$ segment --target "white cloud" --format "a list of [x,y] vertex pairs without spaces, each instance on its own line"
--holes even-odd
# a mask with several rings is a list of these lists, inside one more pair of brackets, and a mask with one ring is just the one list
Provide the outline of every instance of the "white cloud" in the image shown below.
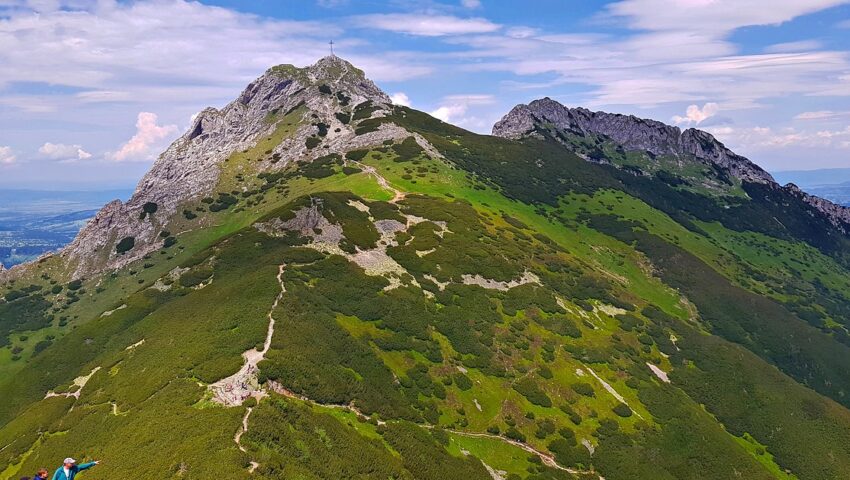
[[[35,8],[23,3],[15,8],[3,11],[0,21],[0,88],[11,83],[40,83],[70,87],[79,92],[63,96],[82,102],[154,102],[177,97],[203,106],[229,100],[251,80],[273,65],[284,63],[307,65],[328,54],[328,38],[342,38],[344,31],[338,22],[271,19],[196,2],[177,0],[122,2],[105,0],[97,2],[56,2],[64,8]],[[431,70],[403,52],[388,51],[380,55],[351,55],[352,59],[375,80],[402,80],[427,73]],[[46,112],[57,106],[33,104],[39,97],[30,96],[17,102],[19,107]],[[366,45],[355,38],[340,39],[340,45]],[[0,96],[0,103],[10,101],[10,96]]]
[[118,151],[106,155],[109,159],[120,162],[123,161],[144,161],[151,160],[158,152],[156,148],[163,147],[166,142],[172,139],[178,133],[178,127],[175,125],[169,125],[161,126],[157,125],[157,115],[149,112],[140,112],[138,115],[136,125],[137,132],[132,138],[120,147]]
[[779,43],[768,46],[763,50],[767,53],[783,53],[800,52],[814,50],[818,50],[823,47],[822,43],[816,40],[801,40],[803,41],[798,41]]
[[448,38],[449,43],[468,47],[452,53],[454,58],[465,61],[459,68],[470,71],[505,71],[520,76],[549,76],[545,82],[535,79],[527,84],[515,83],[516,88],[530,87],[552,88],[566,84],[590,85],[582,103],[595,108],[627,105],[649,108],[668,103],[679,102],[695,103],[706,98],[711,98],[728,110],[758,107],[781,96],[850,95],[850,55],[842,51],[812,51],[789,53],[739,54],[739,47],[728,40],[730,32],[705,32],[691,23],[679,24],[679,30],[642,31],[618,36],[575,34],[517,36],[489,34]]
[[11,147],[7,146],[0,146],[0,165],[9,165],[15,163],[16,159],[16,156],[13,151]]
[[830,120],[848,116],[850,116],[850,111],[840,111],[822,110],[820,111],[813,111],[803,112],[795,116],[794,119],[799,120]]
[[509,37],[518,38],[529,38],[537,34],[538,30],[534,28],[523,26],[519,26],[515,27],[507,28],[506,33]]
[[647,30],[678,30],[705,31],[713,34],[724,32],[747,26],[778,25],[797,17],[845,3],[848,0],[780,0],[758,1],[720,0],[624,0],[611,4],[606,8],[611,16],[625,20],[631,28]]
[[408,95],[403,92],[398,92],[391,95],[390,98],[393,104],[397,105],[406,106],[408,107],[412,105],[408,96]]
[[39,148],[38,152],[42,157],[53,160],[62,161],[70,161],[83,160],[93,157],[90,153],[84,150],[81,145],[53,144],[55,143],[46,142]]
[[705,120],[717,114],[720,109],[717,103],[710,102],[704,104],[702,108],[695,104],[689,105],[684,116],[677,115],[673,117],[674,124],[699,124]]
[[423,36],[443,36],[486,33],[498,30],[502,27],[483,18],[462,18],[454,16],[444,15],[416,14],[374,14],[355,17],[355,23],[359,26],[365,28],[371,28],[412,35]]
[[452,123],[464,126],[477,126],[478,119],[474,117],[467,117],[466,115],[471,106],[475,106],[490,105],[495,103],[495,99],[492,95],[480,94],[470,94],[466,95],[450,95],[443,98],[440,105],[434,110],[430,112],[432,116],[448,123]]
[[793,147],[850,149],[850,126],[840,130],[802,130],[790,127],[784,128],[762,127],[763,126],[734,128],[727,126],[713,128],[709,127],[705,129],[733,148],[748,152],[765,151],[774,151]]
[[476,9],[481,7],[481,0],[461,0],[461,5],[466,8],[471,9]]

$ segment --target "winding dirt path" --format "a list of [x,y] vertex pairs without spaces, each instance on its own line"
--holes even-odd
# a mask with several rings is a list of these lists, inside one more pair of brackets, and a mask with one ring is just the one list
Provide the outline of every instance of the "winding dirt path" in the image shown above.
[[[445,430],[460,436],[475,438],[487,438],[501,441],[522,449],[523,450],[540,458],[544,465],[553,468],[573,474],[594,474],[597,472],[574,469],[562,466],[556,462],[555,458],[551,455],[536,449],[527,444],[501,436],[487,433],[469,432],[455,430],[449,429]],[[430,426],[426,428],[434,428]]]
[[[549,454],[536,449],[528,444],[513,440],[503,436],[486,433],[468,432],[450,429],[445,431],[461,436],[476,438],[486,438],[501,441],[522,449],[523,450],[540,458],[544,465],[573,474],[596,474],[596,472],[569,468],[558,464],[553,456]],[[350,405],[332,404],[325,404],[312,400],[307,397],[295,393],[288,390],[278,383],[274,382],[271,386],[273,391],[288,398],[294,399],[320,407],[346,410],[366,419],[371,421],[372,417],[363,413],[354,406]],[[419,425],[430,430],[436,428],[436,425]],[[385,421],[377,420],[379,425],[387,423]]]
[[[258,368],[258,363],[262,361],[270,348],[275,329],[275,319],[273,314],[286,291],[282,276],[285,270],[285,264],[280,264],[276,278],[280,289],[267,315],[268,321],[267,333],[261,349],[252,348],[243,353],[244,363],[238,372],[207,386],[213,395],[212,401],[227,406],[241,406],[247,398],[253,397],[259,399],[268,394],[260,386],[257,378]],[[241,438],[249,430],[249,419],[253,411],[253,407],[249,407],[246,411],[241,424],[234,436],[234,441],[241,452],[246,452],[245,448],[241,443]],[[248,471],[252,472],[258,467],[257,463],[252,461]]]
[[[262,349],[258,350],[254,348],[242,353],[245,361],[242,367],[237,373],[208,386],[214,395],[213,400],[226,406],[239,406],[250,396],[259,399],[268,394],[260,387],[257,377],[258,363],[263,360],[270,348],[275,329],[275,320],[273,315],[286,291],[282,276],[285,270],[285,264],[280,264],[276,278],[280,289],[267,315],[269,321],[265,340]],[[248,452],[241,442],[242,436],[249,431],[249,419],[255,407],[248,407],[242,419],[241,425],[234,436],[234,441],[241,452]],[[256,461],[250,461],[249,473],[253,473],[259,465]]]
[[[213,400],[226,406],[240,406],[249,397],[260,399],[269,394],[257,382],[258,363],[263,360],[270,348],[275,331],[275,320],[273,314],[286,291],[282,276],[285,270],[285,264],[281,264],[276,278],[281,289],[267,315],[269,322],[266,336],[262,349],[251,349],[243,353],[245,362],[239,372],[208,386],[214,395]],[[553,456],[524,443],[501,436],[487,433],[469,432],[447,429],[447,431],[457,435],[476,438],[487,438],[510,444],[540,458],[544,465],[573,474],[596,474],[596,472],[573,469],[558,464]],[[365,414],[353,405],[324,404],[290,391],[277,382],[269,382],[268,388],[281,395],[321,407],[347,410],[370,421],[372,417]],[[392,204],[404,198],[405,193],[391,186],[384,177],[379,174],[375,168],[353,161],[376,179],[382,187],[395,193]],[[248,407],[242,419],[241,424],[234,436],[234,441],[240,451],[248,452],[241,442],[243,435],[249,431],[249,419],[255,407]],[[260,465],[256,462],[251,460],[248,473],[253,473]],[[435,425],[423,425],[424,428],[433,429]],[[386,422],[378,420],[379,425]]]
[[249,397],[260,398],[266,394],[259,384],[257,377],[258,369],[257,364],[262,361],[270,348],[275,329],[275,321],[273,314],[286,291],[282,277],[285,270],[285,264],[280,264],[277,276],[277,280],[280,287],[280,291],[274,301],[267,315],[268,322],[267,334],[262,349],[258,350],[255,348],[245,351],[242,355],[245,361],[242,367],[234,374],[209,385],[209,389],[213,394],[213,401],[226,406],[239,406]]

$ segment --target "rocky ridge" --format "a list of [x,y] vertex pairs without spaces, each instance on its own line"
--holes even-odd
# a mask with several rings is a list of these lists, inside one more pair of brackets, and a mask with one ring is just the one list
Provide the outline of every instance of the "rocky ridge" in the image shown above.
[[518,105],[494,125],[492,134],[503,138],[516,139],[527,137],[543,138],[542,131],[552,128],[578,136],[594,135],[607,137],[627,150],[645,151],[657,156],[666,155],[685,159],[690,158],[712,166],[720,167],[731,175],[745,182],[764,184],[783,189],[799,198],[822,213],[832,224],[846,232],[850,231],[850,209],[804,192],[794,185],[780,186],[769,173],[746,158],[734,153],[709,133],[695,128],[681,129],[658,121],[627,115],[591,111],[584,108],[570,108],[548,97]]
[[[132,197],[126,203],[116,200],[106,205],[62,252],[75,266],[73,277],[80,277],[104,270],[123,266],[161,247],[164,240],[158,236],[170,219],[188,202],[196,201],[212,192],[219,181],[222,162],[236,152],[246,150],[274,131],[276,125],[267,121],[270,115],[305,108],[296,130],[272,150],[275,161],[264,160],[258,167],[263,171],[281,170],[294,161],[308,161],[330,153],[342,153],[354,149],[411,136],[409,132],[391,124],[382,125],[378,131],[356,136],[353,124],[343,123],[336,115],[369,101],[373,108],[372,117],[387,115],[392,105],[391,99],[358,69],[339,57],[331,55],[306,68],[282,65],[271,68],[245,88],[238,98],[222,109],[206,108],[197,115],[188,131],[170,145],[139,183]],[[327,126],[322,148],[309,149],[304,141],[316,133],[321,122]],[[136,242],[132,251],[122,255],[115,251],[114,245],[125,237],[133,237]],[[141,213],[145,204],[156,205],[156,213],[143,218]],[[418,142],[432,154],[438,153],[420,137],[415,135]]]
[[535,131],[545,124],[573,134],[583,136],[594,134],[607,137],[629,150],[640,150],[649,152],[654,155],[691,156],[700,161],[722,167],[736,177],[754,183],[776,183],[771,175],[745,158],[731,151],[709,133],[692,128],[684,130],[653,120],[627,115],[591,111],[584,108],[570,108],[548,98],[532,101],[529,105],[517,105],[492,128],[493,135],[515,139],[530,135],[540,135]]

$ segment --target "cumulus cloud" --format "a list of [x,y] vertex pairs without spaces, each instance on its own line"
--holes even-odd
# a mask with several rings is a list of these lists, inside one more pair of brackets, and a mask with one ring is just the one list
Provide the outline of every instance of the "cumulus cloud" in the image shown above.
[[108,154],[108,158],[115,161],[145,161],[153,159],[158,152],[157,148],[162,147],[177,134],[179,128],[175,125],[167,125],[163,126],[157,125],[158,118],[156,114],[148,112],[140,112],[137,117],[136,128],[136,134],[116,151]]
[[390,98],[393,104],[397,105],[406,106],[408,107],[412,105],[408,96],[408,95],[403,92],[398,92],[391,95]]
[[15,163],[16,159],[16,156],[13,151],[11,147],[7,146],[0,146],[0,165],[9,165]]
[[492,95],[480,94],[467,94],[465,95],[450,95],[443,98],[438,108],[430,112],[432,116],[448,123],[470,126],[474,126],[478,123],[476,118],[467,116],[470,107],[475,106],[489,105],[495,103],[495,99]]
[[90,153],[84,150],[81,145],[53,144],[55,143],[46,142],[38,149],[38,153],[44,158],[60,161],[72,161],[83,160],[93,157]]
[[684,116],[677,115],[672,118],[675,124],[679,125],[680,124],[699,124],[705,120],[716,115],[720,110],[717,103],[710,102],[704,104],[702,108],[695,104],[689,105],[687,108]]
[[355,17],[355,23],[360,27],[376,29],[419,36],[443,36],[486,33],[499,30],[501,26],[483,18],[463,18],[447,15],[415,14],[372,14]]

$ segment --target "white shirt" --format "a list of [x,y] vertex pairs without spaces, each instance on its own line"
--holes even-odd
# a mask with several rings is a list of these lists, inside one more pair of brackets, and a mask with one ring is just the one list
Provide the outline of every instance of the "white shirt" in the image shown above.
[[66,478],[70,479],[70,469],[67,467],[63,467],[63,470],[65,474]]

